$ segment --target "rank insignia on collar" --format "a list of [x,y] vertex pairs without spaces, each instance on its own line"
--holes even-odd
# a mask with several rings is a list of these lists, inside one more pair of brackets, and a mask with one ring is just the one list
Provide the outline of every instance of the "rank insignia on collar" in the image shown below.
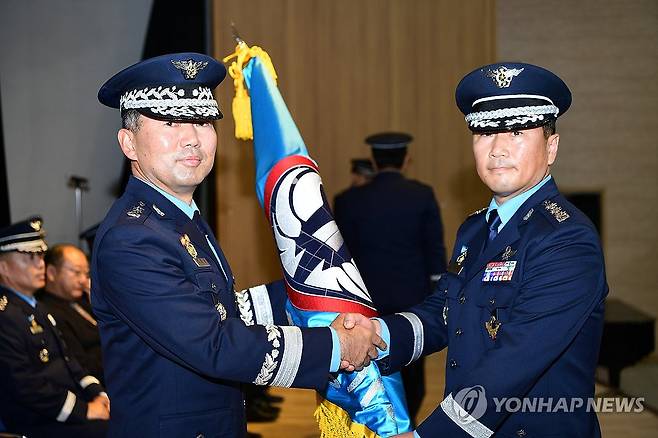
[[512,249],[510,246],[507,246],[502,256],[502,259],[506,261],[510,258],[515,255],[517,251]]
[[501,324],[500,322],[493,314],[489,320],[485,322],[485,327],[489,335],[492,340],[496,340],[497,334]]
[[39,334],[43,332],[43,327],[38,324],[36,320],[34,315],[29,315],[28,320],[30,323],[30,332],[34,335]]
[[30,222],[30,226],[36,231],[40,231],[41,229],[42,224],[40,220],[35,220]]
[[195,79],[199,72],[207,66],[209,62],[203,61],[194,61],[192,58],[187,60],[180,61],[174,60],[171,61],[176,68],[181,71],[183,75],[186,80],[191,80]]
[[154,204],[152,206],[153,209],[159,216],[164,217],[165,215],[165,213]]
[[44,348],[39,351],[39,356],[40,360],[44,363],[47,363],[49,360],[49,353],[47,349]]
[[222,321],[226,320],[227,316],[227,312],[223,304],[218,302],[218,303],[215,304],[215,307],[218,312],[220,316],[220,320]]
[[4,311],[6,309],[8,302],[8,300],[6,296],[4,295],[0,297],[0,311]]
[[531,208],[526,214],[523,218],[524,221],[527,221],[532,215],[534,211],[534,208]]
[[469,214],[468,217],[474,216],[479,214],[487,210],[488,208],[489,207],[484,207],[482,208],[477,210]]

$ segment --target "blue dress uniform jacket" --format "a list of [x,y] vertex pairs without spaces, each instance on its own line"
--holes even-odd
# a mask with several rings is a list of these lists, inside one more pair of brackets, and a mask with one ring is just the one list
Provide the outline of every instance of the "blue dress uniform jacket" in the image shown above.
[[374,305],[381,314],[389,314],[420,303],[431,293],[431,278],[445,271],[445,248],[443,242],[443,228],[439,210],[432,188],[419,182],[405,178],[400,172],[384,171],[378,173],[369,184],[351,189],[336,197],[334,210],[337,224],[370,292]]
[[[40,303],[34,308],[9,289],[0,286],[0,416],[10,431],[35,436],[75,436],[75,431],[84,433],[87,420],[87,403],[104,391],[97,378],[89,375],[71,355],[56,325],[56,321]],[[100,421],[98,427],[87,430],[103,429]]]
[[[110,435],[120,437],[188,436],[227,437],[243,436],[245,432],[244,401],[238,382],[322,389],[327,382],[332,346],[331,329],[304,329],[271,325],[246,325],[239,317],[236,309],[233,276],[220,248],[207,225],[200,219],[193,221],[171,202],[147,184],[131,177],[125,193],[113,206],[97,232],[92,263],[92,304],[99,323],[108,391],[112,404]],[[273,309],[273,323],[284,323],[284,309]],[[215,257],[208,242],[213,245],[220,262]]]
[[[550,180],[525,202],[481,254],[488,232],[484,210],[468,218],[459,230],[448,274],[442,277],[435,293],[423,303],[401,314],[385,317],[391,336],[391,354],[383,365],[392,371],[420,356],[448,347],[447,355],[445,400],[416,430],[422,438],[437,436],[514,437],[599,437],[600,432],[596,414],[587,407],[587,398],[594,396],[594,374],[603,326],[604,299],[608,291],[600,242],[594,227],[584,215],[561,196],[554,182]],[[520,409],[516,402],[502,403],[506,400],[528,398],[525,409]],[[493,278],[492,273],[496,267],[512,278]],[[568,406],[559,405],[561,398]],[[509,262],[514,262],[513,274]]]

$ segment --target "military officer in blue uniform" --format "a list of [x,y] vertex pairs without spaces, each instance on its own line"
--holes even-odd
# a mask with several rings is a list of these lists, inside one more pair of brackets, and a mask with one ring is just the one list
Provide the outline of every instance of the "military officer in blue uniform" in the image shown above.
[[[369,135],[364,141],[370,145],[377,172],[372,181],[361,187],[354,187],[335,199],[335,217],[341,233],[357,264],[379,314],[390,314],[401,311],[420,303],[431,294],[433,284],[446,269],[445,247],[443,240],[443,227],[439,208],[432,187],[405,177],[403,173],[409,159],[407,152],[413,137],[406,133],[387,132]],[[401,369],[410,416],[413,420],[417,414],[425,394],[424,357]]]
[[34,298],[35,292],[45,284],[45,266],[43,258],[47,246],[44,240],[45,234],[40,217],[33,217],[0,230],[0,417],[9,431],[33,437],[104,437],[107,431],[107,420],[109,416],[109,400],[96,376],[89,375],[70,352],[55,319],[46,307]]
[[245,309],[254,297],[263,302],[270,298],[256,293],[240,301],[245,313],[238,313],[232,270],[207,223],[201,218],[192,197],[195,188],[206,177],[214,162],[217,140],[213,121],[222,117],[212,91],[225,77],[225,67],[209,56],[193,53],[178,53],[145,60],[118,73],[103,85],[98,96],[101,103],[121,110],[123,127],[117,134],[122,152],[131,160],[132,176],[122,197],[115,202],[97,231],[92,258],[92,304],[99,323],[106,381],[112,404],[110,436],[122,437],[185,436],[239,437],[245,434],[244,403],[240,383],[321,389],[327,384],[329,372],[349,365],[360,366],[377,356],[372,343],[380,343],[374,332],[366,329],[355,337],[340,327],[310,329],[287,326],[283,299],[269,301],[254,318],[253,308]]
[[[596,230],[588,218],[561,195],[551,174],[560,138],[555,129],[555,120],[566,112],[572,101],[567,85],[553,73],[538,66],[520,63],[499,63],[478,68],[464,77],[456,89],[456,100],[473,134],[473,148],[478,175],[494,194],[489,206],[469,216],[459,229],[447,274],[440,279],[437,289],[424,303],[395,315],[383,317],[384,340],[390,338],[390,353],[379,365],[391,371],[447,346],[445,399],[414,433],[421,437],[600,437],[597,415],[586,405],[594,393],[594,377],[603,325],[604,300],[608,292],[601,246]],[[525,403],[523,410],[505,401],[512,399]]]

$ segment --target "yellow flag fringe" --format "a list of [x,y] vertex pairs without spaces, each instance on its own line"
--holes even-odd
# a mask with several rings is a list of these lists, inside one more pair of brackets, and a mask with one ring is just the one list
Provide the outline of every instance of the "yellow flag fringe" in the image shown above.
[[249,47],[245,42],[240,41],[237,45],[234,53],[222,59],[225,63],[234,58],[237,58],[231,64],[228,69],[229,75],[233,78],[235,91],[235,95],[232,104],[232,109],[235,125],[235,135],[237,139],[246,140],[253,140],[253,130],[250,98],[246,86],[244,82],[243,69],[250,60],[255,57],[259,57],[261,61],[272,78],[276,85],[277,75],[269,55],[261,48],[257,46]]
[[348,413],[338,406],[319,396],[317,397],[318,405],[313,415],[318,423],[320,431],[320,438],[380,438],[377,434],[362,424],[354,422],[350,418]]

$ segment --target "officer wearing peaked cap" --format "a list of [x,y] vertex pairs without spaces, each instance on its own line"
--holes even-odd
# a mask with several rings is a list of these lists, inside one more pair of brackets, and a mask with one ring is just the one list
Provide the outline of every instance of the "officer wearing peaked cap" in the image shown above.
[[45,270],[43,254],[47,247],[41,218],[33,217],[0,230],[0,417],[10,431],[33,437],[104,437],[107,430],[107,420],[109,413],[109,401],[97,378],[88,374],[70,354],[54,319],[46,307],[36,301],[33,294],[45,284]]
[[[472,140],[477,173],[493,195],[489,206],[469,216],[459,229],[447,274],[442,276],[434,293],[422,304],[383,319],[390,334],[390,354],[380,365],[391,371],[422,356],[447,347],[445,399],[414,433],[421,437],[549,437],[600,437],[597,415],[578,403],[594,396],[594,376],[603,325],[604,300],[608,292],[602,251],[596,230],[587,218],[561,195],[551,174],[558,148],[559,136],[555,131],[555,120],[568,110],[572,96],[565,83],[552,72],[537,66],[521,63],[498,63],[480,68],[466,75],[456,89],[456,100],[473,135]],[[495,400],[512,398],[537,403],[563,399],[571,406],[567,409],[519,409],[509,413],[503,404],[498,410]]]
[[[208,224],[201,217],[191,195],[213,166],[217,139],[212,121],[223,117],[211,91],[225,78],[225,67],[209,56],[195,53],[177,53],[144,60],[116,74],[103,85],[98,95],[101,104],[120,109],[124,127],[117,134],[122,152],[131,160],[132,176],[122,197],[113,205],[98,230],[94,244],[92,263],[92,304],[97,317],[103,351],[106,384],[113,404],[109,436],[217,436],[236,437],[245,435],[244,401],[239,382],[289,387],[324,388],[330,371],[337,371],[342,358],[359,366],[370,357],[377,357],[371,342],[377,336],[366,329],[356,336],[341,328],[302,328],[287,326],[282,292],[272,301],[266,293],[259,293],[257,303],[242,294],[238,310],[231,269]],[[341,343],[346,340],[354,341],[348,346]]]
[[[443,241],[443,227],[439,207],[431,187],[418,181],[406,178],[403,173],[409,158],[407,150],[413,139],[409,134],[397,132],[384,132],[368,136],[364,141],[370,146],[377,173],[369,184],[353,188],[335,199],[335,218],[343,236],[357,264],[377,309],[384,315],[404,310],[423,301],[431,292],[432,283],[446,270],[445,248]],[[412,419],[417,415],[425,393],[424,358],[401,370],[409,412]]]

